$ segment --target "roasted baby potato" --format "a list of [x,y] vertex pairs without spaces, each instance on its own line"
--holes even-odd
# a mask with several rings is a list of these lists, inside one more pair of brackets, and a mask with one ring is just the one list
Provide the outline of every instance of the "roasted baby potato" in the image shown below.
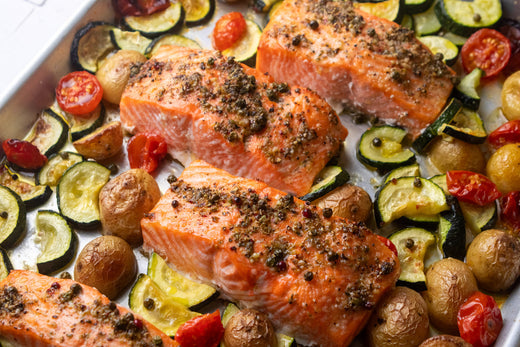
[[505,116],[509,120],[515,120],[520,119],[520,71],[518,71],[508,77],[505,81],[501,92],[502,110]]
[[407,347],[411,347],[416,346],[429,336],[429,322],[426,303],[419,293],[407,287],[396,287],[393,291],[388,294],[378,305],[371,318],[367,326],[368,339],[370,346]]
[[139,66],[139,64],[146,62],[146,57],[142,54],[136,51],[130,50],[120,50],[103,61],[95,75],[103,88],[103,99],[114,104],[119,104],[123,91],[127,84],[133,69]]
[[118,121],[113,121],[102,126],[90,134],[73,142],[73,145],[78,152],[86,158],[91,158],[95,160],[103,160],[112,157],[121,151],[123,140],[123,133],[121,123]]
[[226,346],[227,347],[277,347],[277,342],[276,335],[273,327],[271,323],[268,319],[265,314],[251,309],[244,309],[234,314],[226,325],[223,340]]
[[459,260],[452,258],[446,258],[436,262],[430,266],[426,273],[426,283],[427,291],[423,293],[424,298],[427,304],[430,320],[434,326],[442,332],[453,334],[458,334],[457,318],[457,314],[460,307],[469,296],[478,290],[476,280],[471,270],[467,264]]
[[142,234],[140,225],[140,221],[144,216],[144,214],[150,211],[158,201],[161,195],[159,187],[153,177],[144,170],[140,169],[131,169],[109,181],[101,190],[99,196],[100,216],[104,235],[114,235],[122,238],[133,246],[136,246],[142,243]]
[[484,172],[486,165],[486,160],[479,146],[474,144],[470,144],[466,142],[459,140],[450,136],[440,136],[432,142],[428,153],[428,157],[431,162],[437,169],[443,173],[452,170],[466,170],[480,173]]
[[137,272],[137,262],[132,249],[129,244],[119,237],[111,236],[100,236],[89,242],[83,249],[78,256],[74,270],[74,279],[79,282],[96,288],[110,299],[114,299],[132,282]]
[[487,164],[487,175],[496,185],[499,190],[503,193],[520,190],[520,144],[514,144],[507,144],[499,148],[496,152],[492,154]]
[[520,275],[520,240],[516,237],[504,231],[495,229],[491,229],[482,232],[476,236],[469,246],[466,258],[467,263],[473,272],[480,288],[493,292],[507,291],[516,281]]
[[419,345],[419,347],[472,347],[472,345],[460,337],[451,335],[438,335],[429,338]]
[[372,203],[370,197],[366,191],[356,185],[346,184],[335,189],[321,198],[319,198],[311,203],[323,209],[328,208],[332,209],[333,215],[339,216],[355,222],[366,222],[370,216],[372,209]]

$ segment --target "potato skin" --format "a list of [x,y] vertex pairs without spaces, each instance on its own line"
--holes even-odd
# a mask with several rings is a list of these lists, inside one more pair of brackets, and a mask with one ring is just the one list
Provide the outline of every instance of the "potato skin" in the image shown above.
[[480,288],[493,292],[507,291],[516,281],[520,275],[520,240],[516,237],[504,231],[495,229],[491,229],[482,232],[476,236],[469,246],[466,260],[473,272]]
[[122,291],[126,287],[132,282],[136,275],[137,271],[137,262],[132,249],[123,239],[113,236],[101,236],[89,242],[80,253],[77,258],[74,270],[74,279],[79,282],[96,288],[110,299],[116,298]]
[[355,222],[366,222],[370,216],[372,209],[372,203],[369,194],[361,188],[357,186],[349,184],[342,185],[344,186],[339,187],[322,197],[315,200],[311,203],[323,209],[326,208],[331,208],[333,212],[333,215],[345,218]]
[[100,215],[103,228],[102,234],[119,236],[133,246],[141,245],[142,241],[142,235],[140,222],[144,215],[152,209],[158,201],[161,195],[159,187],[153,177],[144,170],[140,169],[131,169],[109,181],[101,190],[99,195]]
[[223,340],[226,346],[227,347],[277,347],[277,338],[273,327],[271,323],[268,319],[265,314],[251,309],[244,309],[233,315],[226,325]]
[[122,147],[124,137],[121,123],[118,121],[113,121],[102,126],[98,129],[90,134],[74,142],[73,145],[80,154],[87,158],[91,158],[95,160],[102,160],[110,158],[119,153]]
[[146,57],[142,54],[136,51],[128,50],[120,50],[105,60],[104,60],[96,73],[96,76],[103,89],[103,99],[111,103],[116,104],[120,104],[121,97],[130,77],[132,67],[140,63],[146,62]]
[[471,270],[467,264],[459,260],[452,258],[446,258],[436,262],[430,266],[426,273],[426,283],[427,291],[423,293],[424,298],[427,304],[429,316],[431,323],[442,332],[453,334],[458,334],[457,319],[457,314],[460,307],[469,296],[478,290],[476,280]]
[[397,287],[380,302],[372,315],[367,328],[368,339],[370,346],[405,347],[412,347],[416,346],[429,337],[429,321],[426,303],[419,293],[407,287]]
[[429,150],[428,157],[433,165],[440,171],[444,173],[451,170],[466,170],[480,173],[484,172],[486,165],[486,160],[479,146],[474,144],[470,144],[452,137],[450,136],[441,136],[432,142]]
[[499,190],[503,193],[507,193],[511,191],[516,191],[520,190],[520,144],[506,144],[498,149],[495,153],[492,154],[487,164],[487,175],[496,185]]
[[505,81],[501,92],[502,110],[505,116],[509,120],[515,120],[520,119],[520,72],[518,71],[508,77]]
[[458,336],[446,335],[438,335],[429,338],[419,345],[419,347],[472,347],[472,345]]

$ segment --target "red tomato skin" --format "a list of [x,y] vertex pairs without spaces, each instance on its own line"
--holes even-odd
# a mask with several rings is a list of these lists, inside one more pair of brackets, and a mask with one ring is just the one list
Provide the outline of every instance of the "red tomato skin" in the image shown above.
[[484,28],[471,35],[461,49],[461,56],[463,68],[467,73],[471,72],[474,68],[479,67],[485,72],[484,79],[490,79],[500,73],[509,62],[511,55],[511,43],[506,37],[496,30]]
[[380,235],[377,235],[378,239],[383,243],[393,252],[395,256],[398,256],[398,252],[396,247],[393,243],[393,242],[389,240],[390,239],[384,237]]
[[149,15],[156,12],[166,9],[170,6],[170,0],[113,0],[113,6],[117,13],[123,16],[142,16]]
[[513,230],[517,235],[520,231],[520,191],[514,191],[508,193],[500,199],[500,217],[501,221]]
[[158,135],[150,133],[139,133],[131,138],[128,143],[127,148],[129,163],[131,168],[140,168],[145,170],[149,173],[151,173],[157,169],[160,160],[164,158],[167,152],[167,145],[164,139]]
[[475,347],[484,347],[491,346],[497,338],[503,325],[501,312],[493,297],[489,296],[477,291],[465,301],[458,311],[457,320],[460,336]]
[[485,176],[471,171],[455,170],[446,172],[447,185],[449,192],[459,200],[476,204],[480,206],[484,206],[494,201],[502,195],[493,182]]
[[247,29],[247,25],[243,16],[240,12],[230,12],[230,13],[223,15],[217,22],[213,31],[212,36],[212,44],[215,49],[221,51],[231,47],[235,43],[245,35]]
[[6,155],[8,161],[24,169],[31,170],[35,170],[41,168],[47,161],[46,156],[40,153],[39,149],[31,143],[26,141],[14,139],[6,139],[2,144],[3,151]]
[[488,136],[488,140],[489,144],[496,148],[498,148],[510,143],[520,143],[520,120],[512,120],[505,123],[492,132]]
[[183,347],[215,347],[219,345],[224,333],[224,328],[221,321],[219,310],[218,310],[210,314],[206,314],[193,318],[187,322],[180,326],[175,336],[175,340]]
[[97,107],[101,101],[103,94],[103,90],[100,83],[95,76],[85,71],[75,71],[66,75],[61,78],[56,89],[56,95],[57,101],[62,110],[77,116],[87,115]]

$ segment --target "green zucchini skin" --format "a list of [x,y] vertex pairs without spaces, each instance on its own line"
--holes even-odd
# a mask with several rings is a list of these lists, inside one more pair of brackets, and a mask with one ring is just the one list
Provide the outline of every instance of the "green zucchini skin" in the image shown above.
[[1,280],[8,276],[9,272],[14,269],[13,268],[12,264],[9,258],[7,253],[4,249],[0,247],[0,280]]
[[247,29],[246,34],[236,44],[222,52],[223,56],[234,57],[236,61],[240,62],[251,67],[254,67],[256,63],[256,59],[257,49],[259,44],[262,31],[259,25],[253,21],[246,19],[246,23]]
[[[7,214],[6,223],[3,223],[0,232],[0,247],[8,249],[16,244],[22,237],[25,233],[26,229],[26,207],[22,200],[14,191],[7,187],[0,185],[0,213],[6,212]],[[1,215],[0,218],[4,218]]]
[[69,127],[65,120],[51,109],[50,108],[44,110],[41,114],[25,139],[27,141],[32,143],[37,146],[41,153],[47,157],[48,157],[60,150],[64,145],[68,138]]
[[405,0],[392,0],[372,1],[356,0],[354,2],[354,6],[365,12],[369,13],[375,16],[389,20],[397,23],[401,22],[405,13]]
[[301,197],[300,199],[306,201],[313,201],[325,195],[348,182],[350,178],[349,173],[339,166],[327,166],[320,172],[315,180],[316,183],[312,186],[309,193]]
[[452,66],[457,60],[459,54],[459,50],[457,46],[449,40],[443,37],[435,35],[424,36],[418,38],[424,44],[431,50],[433,54],[441,53],[443,56],[443,60],[448,66]]
[[490,1],[482,0],[476,0],[465,3],[465,0],[439,0],[435,6],[435,13],[443,27],[447,30],[461,36],[468,37],[472,34],[480,29],[494,27],[502,17],[502,8],[500,0],[494,0]]
[[441,127],[441,132],[448,135],[466,142],[474,144],[481,144],[485,142],[487,135],[483,122],[477,112],[463,108],[454,118],[450,124],[446,124]]
[[113,44],[110,38],[110,30],[116,27],[109,23],[101,21],[94,21],[88,23],[83,27],[78,30],[74,36],[71,46],[70,53],[70,59],[73,69],[78,70],[84,70],[93,74],[97,71],[99,62],[109,53],[117,49]]
[[52,189],[46,185],[37,185],[30,178],[11,171],[4,167],[5,168],[0,168],[0,184],[10,188],[13,191],[22,199],[27,210],[28,210],[41,205],[48,201],[48,200],[52,194]]
[[[45,248],[39,256],[36,264],[39,272],[43,274],[51,274],[63,268],[72,261],[77,250],[78,244],[78,239],[75,233],[64,218],[59,214],[53,211],[47,210],[41,210],[37,212],[36,221],[36,228],[38,233],[42,239],[42,244]],[[48,255],[52,252],[55,254]]]
[[413,0],[405,0],[404,7],[405,12],[408,14],[415,14],[424,12],[428,10],[433,4],[435,0],[419,0],[421,1]]
[[416,139],[412,144],[412,147],[419,153],[423,153],[427,147],[436,136],[439,135],[439,131],[444,124],[449,124],[456,115],[462,108],[462,103],[458,100],[454,98],[449,100],[447,105],[435,121],[428,126],[423,131]]
[[420,167],[418,163],[414,163],[409,165],[396,168],[388,173],[385,178],[384,183],[385,184],[394,179],[413,176],[413,177],[420,176],[421,176],[420,171]]
[[[388,171],[401,166],[405,166],[414,163],[416,159],[414,153],[408,149],[402,149],[396,153],[391,149],[392,154],[387,157],[385,150],[392,147],[400,146],[407,133],[405,129],[395,126],[384,125],[382,126],[375,126],[369,129],[361,136],[357,149],[357,159],[364,164],[378,169],[384,171]],[[376,146],[376,139],[378,142]]]
[[77,117],[72,120],[72,125],[70,129],[70,133],[72,142],[78,140],[91,133],[101,126],[104,122],[106,115],[106,110],[103,102],[101,102],[99,108],[92,112],[92,116],[84,119],[79,120]]
[[461,209],[465,219],[466,223],[471,231],[475,235],[485,230],[492,229],[495,225],[498,220],[498,210],[497,203],[496,201],[488,205],[482,207],[477,205],[464,202],[459,202]]
[[426,290],[426,277],[424,271],[424,258],[427,250],[431,245],[435,244],[435,235],[425,229],[417,228],[407,228],[391,234],[389,239],[396,247],[398,254],[399,261],[401,265],[401,273],[397,285],[406,286],[419,292]]
[[445,258],[451,257],[463,261],[466,253],[466,229],[464,216],[457,200],[454,196],[449,195],[447,198],[447,203],[451,210],[444,211],[440,213],[439,233],[439,237],[438,239],[440,248]]
[[453,91],[453,96],[461,101],[464,106],[465,107],[476,112],[479,108],[480,104],[480,97],[477,91],[483,72],[480,68],[474,68],[468,75],[464,76],[460,82],[457,86]]
[[180,2],[171,3],[170,7],[157,13],[147,16],[141,17],[127,16],[122,19],[122,24],[127,30],[136,31],[149,38],[154,38],[165,34],[179,32],[183,26],[185,18],[185,11]]

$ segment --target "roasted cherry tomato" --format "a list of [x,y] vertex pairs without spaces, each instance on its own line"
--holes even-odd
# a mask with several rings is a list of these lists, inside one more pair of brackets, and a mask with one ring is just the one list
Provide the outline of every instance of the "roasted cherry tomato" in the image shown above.
[[447,185],[449,192],[459,200],[468,202],[483,206],[484,206],[492,202],[501,196],[501,194],[494,183],[484,175],[469,171],[456,170],[446,172]]
[[100,104],[103,94],[103,90],[99,82],[95,76],[85,71],[76,71],[68,74],[61,78],[56,89],[56,96],[59,106],[65,111],[77,116],[86,115],[94,110]]
[[165,141],[161,136],[149,133],[139,133],[131,138],[128,144],[127,148],[129,163],[131,168],[140,168],[145,170],[149,173],[153,172],[158,167],[159,161],[165,157],[167,150],[167,145]]
[[24,169],[31,170],[35,170],[41,168],[47,161],[46,156],[40,153],[39,149],[31,143],[26,141],[14,139],[8,139],[3,142],[2,147],[4,151],[8,161]]
[[501,26],[497,30],[503,34],[504,36],[508,38],[511,44],[511,57],[509,62],[504,71],[508,75],[520,70],[520,22],[507,18],[503,18],[501,21]]
[[214,48],[220,51],[222,51],[232,46],[240,39],[244,36],[247,30],[247,25],[243,16],[240,12],[230,12],[220,18],[217,22],[213,31],[212,38],[212,43]]
[[389,239],[384,237],[380,235],[377,235],[377,236],[381,242],[387,246],[396,256],[398,256],[398,252],[396,247]]
[[520,143],[520,120],[513,120],[505,123],[489,134],[488,141],[493,147],[497,148],[501,147],[506,144],[511,143]]
[[156,12],[166,9],[170,6],[170,0],[113,0],[113,4],[115,11],[123,16],[142,16],[149,15]]
[[501,312],[493,297],[489,296],[477,291],[466,300],[459,310],[457,316],[457,322],[460,334],[463,339],[470,343],[475,347],[482,347],[491,346],[497,338],[503,325]]
[[500,73],[508,63],[511,55],[511,45],[508,39],[498,31],[485,28],[478,31],[471,35],[461,49],[461,53],[462,63],[465,71],[469,72],[478,67],[485,72],[484,78],[488,79],[493,77]]
[[500,199],[500,217],[501,221],[513,230],[516,235],[520,232],[520,191],[514,191],[508,193]]
[[206,314],[193,318],[179,327],[179,328],[175,335],[175,340],[183,347],[215,347],[219,345],[224,333],[224,328],[222,324],[219,311],[218,310],[210,314]]

